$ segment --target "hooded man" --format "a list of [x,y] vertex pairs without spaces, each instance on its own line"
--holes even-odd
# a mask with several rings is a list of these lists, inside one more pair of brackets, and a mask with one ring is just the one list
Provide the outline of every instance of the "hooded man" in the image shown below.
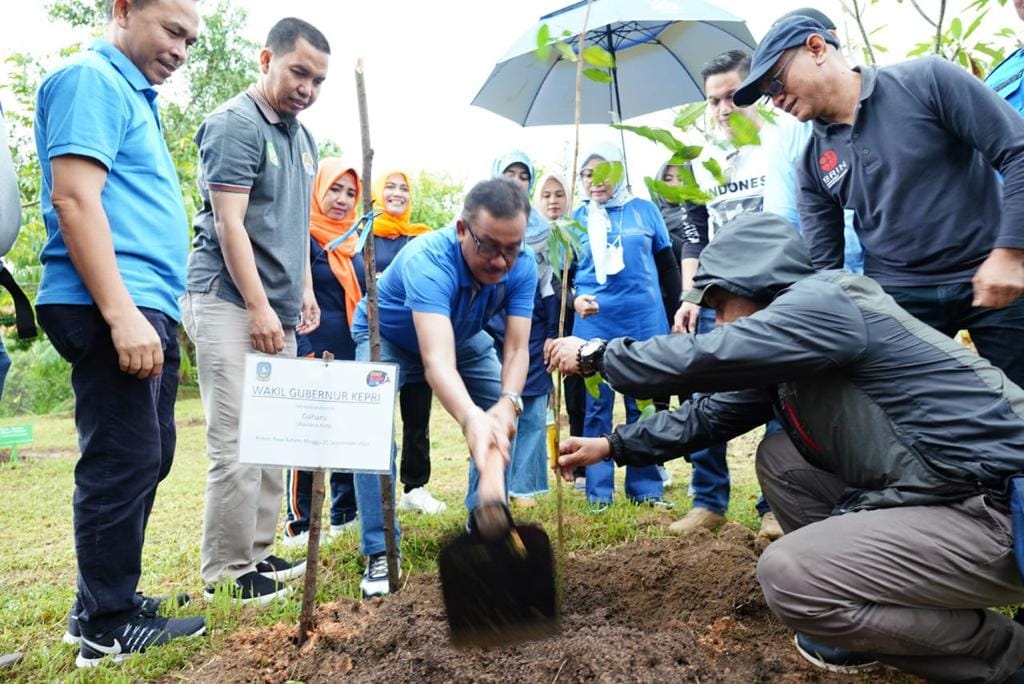
[[[1024,602],[1024,585],[1015,562],[1010,513],[1009,479],[1024,472],[1024,391],[990,363],[907,313],[870,278],[836,270],[814,273],[806,246],[787,220],[771,214],[747,214],[734,220],[705,248],[689,299],[715,308],[720,329],[703,336],[668,335],[637,341],[565,338],[555,343],[551,359],[563,372],[600,373],[617,391],[639,395],[704,392],[711,394],[597,438],[569,438],[560,445],[562,470],[612,457],[618,465],[657,463],[744,433],[775,416],[784,428],[759,444],[756,466],[760,484],[786,533],[762,554],[757,573],[769,607],[798,634],[798,645],[805,656],[820,652],[829,668],[866,667],[872,659],[933,680],[997,682],[1024,671],[1024,626],[986,607]],[[813,639],[837,648],[811,648]]]

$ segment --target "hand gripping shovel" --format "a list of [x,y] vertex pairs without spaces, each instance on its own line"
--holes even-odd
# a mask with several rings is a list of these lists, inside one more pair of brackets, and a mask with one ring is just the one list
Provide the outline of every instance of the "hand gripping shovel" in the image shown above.
[[[460,535],[441,548],[439,570],[452,643],[456,646],[498,646],[548,636],[558,631],[555,582],[552,550],[548,536],[540,527],[533,525],[515,525],[508,507],[503,503],[485,503],[474,509],[469,532]],[[503,469],[499,454],[490,461]],[[485,473],[481,471],[481,486],[477,492],[482,493]],[[503,482],[503,470],[498,471],[499,482]]]

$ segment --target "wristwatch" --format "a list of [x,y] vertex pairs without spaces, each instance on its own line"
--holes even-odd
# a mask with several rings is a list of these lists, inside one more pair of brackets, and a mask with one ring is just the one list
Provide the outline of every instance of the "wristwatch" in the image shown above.
[[606,341],[600,338],[592,338],[581,345],[578,350],[577,354],[577,358],[580,374],[585,377],[591,376],[598,371],[606,346]]
[[510,391],[505,391],[500,395],[509,399],[513,404],[517,417],[522,415],[524,407],[522,396],[518,393]]

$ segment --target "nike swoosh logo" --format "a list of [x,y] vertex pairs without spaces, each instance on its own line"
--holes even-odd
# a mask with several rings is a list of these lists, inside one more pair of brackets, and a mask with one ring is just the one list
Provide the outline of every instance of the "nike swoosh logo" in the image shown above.
[[114,638],[112,647],[93,642],[83,637],[83,641],[90,647],[107,655],[117,655],[122,652],[122,648],[118,639]]

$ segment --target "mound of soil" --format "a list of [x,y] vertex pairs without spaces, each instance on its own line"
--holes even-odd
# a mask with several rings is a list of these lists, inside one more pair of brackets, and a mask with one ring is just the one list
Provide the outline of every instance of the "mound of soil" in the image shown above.
[[413,576],[399,594],[370,601],[341,600],[317,608],[317,631],[302,649],[291,645],[296,629],[290,624],[231,636],[219,655],[197,666],[188,679],[206,682],[327,682],[342,679],[357,682],[413,681],[422,682],[849,682],[851,678],[827,674],[805,663],[792,647],[792,634],[773,617],[763,599],[755,575],[757,552],[752,534],[744,528],[730,525],[721,534],[637,541],[597,554],[572,554],[566,561],[560,635],[551,638],[493,650],[456,650],[449,645],[440,587],[436,575]]

